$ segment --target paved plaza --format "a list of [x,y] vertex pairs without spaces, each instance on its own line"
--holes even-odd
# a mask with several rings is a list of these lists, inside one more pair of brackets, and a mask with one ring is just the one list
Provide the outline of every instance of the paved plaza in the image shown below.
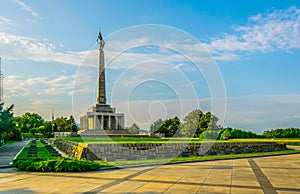
[[0,168],[3,167],[8,167],[10,163],[22,149],[28,142],[29,141],[22,141],[20,142],[16,142],[16,143],[1,147],[0,148]]
[[108,193],[206,193],[300,193],[300,154],[289,155],[255,158],[215,161],[156,166],[154,167],[132,168],[81,173],[51,173],[21,172],[10,168],[0,169],[0,193]]

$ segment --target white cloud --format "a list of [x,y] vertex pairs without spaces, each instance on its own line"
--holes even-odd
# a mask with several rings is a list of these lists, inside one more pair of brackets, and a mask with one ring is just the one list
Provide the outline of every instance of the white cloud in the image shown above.
[[52,79],[51,79],[47,77],[42,77],[24,78],[20,76],[11,75],[5,77],[4,82],[5,89],[4,94],[4,98],[7,99],[11,98],[18,97],[33,95],[40,95],[44,94],[53,95],[61,94],[70,95],[70,92],[73,90],[74,76],[60,76],[56,78]]
[[4,24],[10,25],[11,24],[11,20],[2,16],[0,16],[0,24],[6,25]]
[[12,25],[13,24],[12,20],[9,19],[0,15],[0,29],[3,31],[9,29]]
[[32,7],[27,4],[26,4],[23,2],[19,0],[12,0],[12,2],[13,2],[20,6],[22,10],[23,10],[31,14],[32,16],[37,17],[39,16],[37,12],[32,9]]
[[84,52],[57,52],[55,45],[51,43],[47,40],[41,40],[34,38],[23,36],[18,36],[9,34],[4,32],[0,32],[0,48],[3,52],[2,51],[2,55],[6,56],[6,59],[11,60],[28,60],[42,62],[46,61],[50,61],[73,65],[80,65],[82,60],[86,53]]
[[[213,38],[210,43],[204,44],[212,53],[215,60],[227,61],[241,59],[239,51],[247,52],[249,51],[270,52],[277,50],[283,50],[288,51],[300,48],[300,10],[296,7],[291,7],[284,10],[272,10],[265,14],[259,14],[249,17],[249,21],[247,25],[235,27],[234,33],[226,33],[220,38]],[[159,41],[155,42],[148,37],[142,36],[129,39],[112,39],[108,38],[105,49],[106,63],[109,68],[128,68],[135,64],[145,61],[154,60],[159,60],[176,65],[188,61],[203,63],[212,62],[212,58],[201,43],[180,43]],[[71,51],[58,51],[53,43],[46,39],[42,40],[35,38],[23,36],[18,36],[1,31],[0,36],[0,49],[6,57],[11,60],[28,60],[41,62],[50,61],[73,65],[82,65],[96,67],[97,63],[98,51],[95,49],[88,51],[75,52]],[[136,51],[137,47],[142,50],[152,45],[157,46],[159,51],[145,53]],[[0,23],[10,23],[9,19],[0,16]],[[23,5],[21,1],[15,0],[14,2]],[[31,10],[25,4],[23,9]],[[156,72],[161,72],[158,68]]]
[[[222,38],[213,38],[211,43],[205,44],[214,54],[221,55],[227,55],[228,53],[232,55],[232,52],[241,51],[248,51],[271,52],[276,50],[280,50],[289,51],[293,49],[300,49],[300,9],[293,6],[283,10],[278,10],[274,9],[265,14],[258,14],[250,17],[248,24],[244,26],[240,26],[236,27],[233,33],[225,33]],[[235,57],[231,58],[235,60]],[[223,56],[221,59],[225,57]]]

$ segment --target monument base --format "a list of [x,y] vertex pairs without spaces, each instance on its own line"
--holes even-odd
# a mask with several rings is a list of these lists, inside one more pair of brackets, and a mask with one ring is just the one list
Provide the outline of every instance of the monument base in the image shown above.
[[124,128],[124,114],[122,113],[116,113],[116,109],[107,104],[96,104],[91,107],[90,107],[86,113],[80,116],[80,122],[81,124],[80,129],[83,130],[97,130],[97,134],[98,133],[102,130],[123,130]]

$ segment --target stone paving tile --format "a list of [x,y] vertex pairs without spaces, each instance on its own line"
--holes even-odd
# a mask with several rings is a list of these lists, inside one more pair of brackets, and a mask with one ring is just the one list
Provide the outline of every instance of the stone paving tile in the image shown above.
[[166,191],[171,185],[172,187],[172,184],[160,183],[155,184],[153,183],[148,183],[146,184],[141,187],[137,188],[138,189],[131,191],[134,193],[162,193]]
[[212,186],[202,185],[197,192],[198,193],[219,193],[217,194],[226,193],[230,193],[230,187],[218,186]]
[[148,182],[131,181],[125,181],[121,183],[111,187],[107,189],[101,190],[101,193],[127,193],[132,192],[136,189],[142,186],[143,185],[144,185]]
[[233,185],[231,186],[238,187],[260,187],[260,184],[256,181],[248,181],[236,179],[234,179],[231,184]]
[[191,178],[186,176],[184,177],[177,182],[179,183],[183,183],[196,184],[200,184],[205,183],[203,182],[207,179],[204,177],[199,177],[201,176],[195,177],[191,177]]
[[[188,163],[176,165],[169,165],[147,168],[138,168],[81,173],[31,173],[0,169],[0,193],[80,193],[94,191],[100,193],[198,193],[263,193],[261,185],[273,186],[270,188],[264,188],[264,192],[275,191],[279,193],[300,193],[300,158],[300,154],[295,155],[281,156],[272,157],[256,158],[252,160],[245,159],[192,163]],[[255,174],[253,168],[259,168],[262,176]],[[249,161],[254,161],[254,165],[250,166]],[[263,184],[267,180],[270,184]]]
[[176,184],[172,186],[167,190],[166,191],[165,193],[181,193],[179,192],[184,193],[196,193],[199,189],[201,185],[186,185]]
[[213,179],[207,178],[203,184],[206,185],[206,184],[211,185],[215,185],[213,184],[220,185],[230,185],[231,183],[231,179]]
[[231,192],[229,193],[234,194],[261,194],[259,193],[263,194],[264,193],[262,189],[258,189],[246,188],[237,188],[233,187],[235,188],[231,188]]

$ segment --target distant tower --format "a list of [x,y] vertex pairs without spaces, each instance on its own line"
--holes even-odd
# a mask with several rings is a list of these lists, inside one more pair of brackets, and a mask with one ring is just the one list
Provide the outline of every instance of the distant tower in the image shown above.
[[54,112],[52,108],[52,121],[54,121]]
[[4,102],[3,95],[3,78],[4,78],[2,73],[1,66],[1,56],[0,58],[0,103],[3,103]]
[[105,43],[102,37],[101,32],[102,31],[99,31],[98,36],[97,42],[99,46],[98,66],[98,83],[97,94],[96,103],[99,104],[106,104],[106,96],[105,75],[104,58],[104,52],[103,50]]

